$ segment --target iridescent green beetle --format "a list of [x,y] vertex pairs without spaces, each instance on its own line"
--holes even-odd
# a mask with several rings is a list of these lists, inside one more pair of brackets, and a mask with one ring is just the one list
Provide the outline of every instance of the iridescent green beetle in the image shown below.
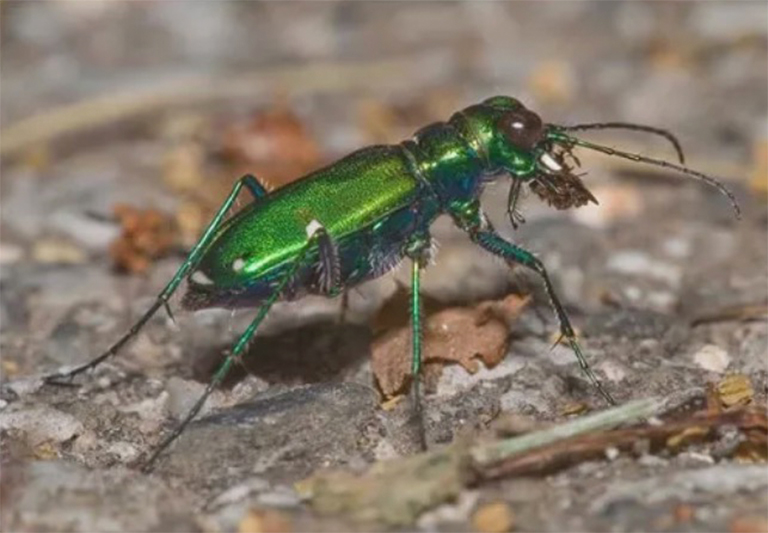
[[[430,225],[440,214],[446,214],[481,247],[509,262],[533,269],[542,279],[560,324],[561,336],[569,343],[587,377],[608,402],[614,402],[590,368],[577,343],[572,326],[552,286],[543,264],[531,253],[499,236],[483,213],[479,200],[484,184],[504,174],[512,178],[507,211],[513,227],[524,221],[515,207],[523,184],[559,210],[597,201],[572,171],[573,149],[579,146],[642,163],[666,167],[713,185],[729,197],[739,217],[739,208],[732,194],[715,179],[680,165],[620,151],[575,138],[569,131],[616,128],[639,130],[664,136],[675,146],[682,165],[684,156],[675,137],[665,131],[646,126],[616,122],[564,127],[545,123],[515,98],[496,96],[455,113],[447,122],[434,123],[418,131],[412,138],[397,145],[367,147],[269,194],[253,175],[244,176],[237,183],[177,273],[138,322],[106,352],[82,366],[46,377],[50,383],[70,378],[92,368],[119,351],[167,301],[186,277],[189,285],[182,304],[190,310],[211,307],[259,307],[257,315],[237,342],[189,413],[144,464],[149,470],[160,453],[177,438],[241,355],[275,301],[295,299],[307,294],[337,296],[347,289],[384,274],[406,257],[412,261],[412,392],[418,400],[418,378],[421,362],[420,276],[430,253]],[[254,200],[229,219],[228,212],[244,187]]]

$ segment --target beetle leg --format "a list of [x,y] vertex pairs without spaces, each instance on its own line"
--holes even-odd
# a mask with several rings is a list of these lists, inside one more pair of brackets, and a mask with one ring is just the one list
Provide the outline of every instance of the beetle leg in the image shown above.
[[256,200],[259,200],[267,197],[268,193],[266,189],[258,180],[255,176],[251,174],[247,174],[241,178],[243,183]]
[[305,263],[308,250],[319,240],[318,234],[316,230],[309,238],[305,245],[280,279],[269,298],[261,306],[256,317],[238,339],[231,351],[216,371],[203,393],[184,418],[153,452],[141,469],[145,472],[151,471],[155,462],[160,455],[169,445],[173,443],[198,413],[217,386],[226,378],[232,367],[244,353],[249,343],[253,338],[262,322],[275,302],[291,280],[295,278],[297,272]]
[[325,228],[318,222],[314,220],[307,227],[308,235],[311,230],[317,242],[318,250],[319,289],[323,295],[336,296],[342,288],[341,269],[340,256],[339,258],[338,247],[332,239]]
[[569,319],[554,289],[548,274],[542,262],[530,252],[507,241],[497,234],[490,223],[481,211],[477,201],[456,210],[452,214],[459,227],[468,233],[473,242],[477,243],[486,250],[502,258],[509,263],[519,264],[536,272],[542,279],[551,304],[560,324],[561,336],[567,340],[579,363],[582,370],[601,395],[613,406],[616,402],[612,397],[603,387],[589,365],[577,341],[576,336]]
[[255,181],[253,177],[249,175],[238,180],[230,193],[219,209],[186,259],[152,305],[122,337],[106,351],[92,360],[69,371],[60,371],[42,378],[48,384],[61,384],[60,380],[70,380],[77,375],[96,367],[105,360],[114,355],[129,341],[134,337],[157,311],[160,307],[168,308],[168,301],[183,280],[198,264],[203,252],[210,242],[238,196],[243,186],[250,187],[251,178]]
[[411,397],[414,404],[418,422],[420,446],[426,449],[423,423],[421,415],[420,378],[420,373],[422,365],[422,310],[420,288],[421,271],[427,264],[431,247],[431,239],[428,232],[413,234],[406,246],[405,255],[410,258],[412,263],[411,276],[411,293],[410,308],[412,332],[412,350],[411,373],[412,377],[411,388]]

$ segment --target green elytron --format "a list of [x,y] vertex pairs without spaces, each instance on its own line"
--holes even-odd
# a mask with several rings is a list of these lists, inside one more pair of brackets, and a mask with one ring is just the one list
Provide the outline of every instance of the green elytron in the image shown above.
[[[577,343],[572,327],[542,264],[533,254],[499,236],[483,213],[479,199],[484,184],[504,173],[512,179],[507,212],[513,226],[525,221],[515,207],[523,184],[558,210],[577,207],[596,200],[572,171],[572,163],[579,164],[572,151],[577,146],[640,162],[670,168],[713,185],[729,197],[739,215],[734,197],[718,181],[683,166],[612,149],[573,137],[568,132],[593,129],[622,128],[654,133],[670,139],[683,163],[679,142],[669,133],[650,127],[624,123],[586,124],[568,127],[546,124],[514,98],[499,95],[455,113],[448,121],[428,125],[402,144],[367,147],[271,193],[253,176],[244,176],[237,183],[177,273],[138,322],[106,352],[84,365],[49,376],[48,381],[67,379],[92,368],[114,354],[135,335],[160,307],[168,308],[167,301],[186,277],[189,285],[182,304],[189,309],[251,307],[261,307],[188,415],[153,453],[144,466],[149,469],[162,451],[179,435],[242,354],[275,300],[292,300],[307,294],[334,296],[362,282],[384,274],[406,257],[412,263],[412,387],[418,400],[418,377],[421,361],[420,274],[430,257],[430,225],[438,215],[446,214],[481,247],[509,262],[533,269],[542,279],[560,324],[561,336],[569,343],[587,377],[607,401],[614,402],[590,368]],[[228,219],[227,214],[243,188],[250,192],[254,201]]]

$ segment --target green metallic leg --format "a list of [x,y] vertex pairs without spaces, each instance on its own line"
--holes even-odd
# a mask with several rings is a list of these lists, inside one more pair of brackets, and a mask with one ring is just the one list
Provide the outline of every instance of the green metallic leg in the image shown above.
[[593,385],[609,404],[615,405],[615,401],[610,394],[606,391],[589,365],[577,341],[576,336],[565,311],[556,294],[544,265],[532,253],[505,240],[497,234],[476,205],[466,207],[462,212],[453,215],[461,228],[468,232],[472,240],[488,251],[510,262],[522,265],[536,272],[542,279],[554,310],[560,324],[561,336],[566,338],[579,363],[582,370]]
[[142,468],[146,472],[151,471],[156,460],[169,445],[173,443],[199,412],[215,388],[225,379],[232,367],[244,353],[249,343],[255,335],[258,328],[275,302],[283,291],[290,280],[294,278],[298,270],[304,262],[307,252],[318,241],[316,232],[307,242],[288,270],[283,276],[268,299],[262,304],[257,315],[235,344],[231,352],[217,370],[201,396],[184,418],[154,451]]
[[200,239],[176,273],[143,316],[114,344],[106,351],[87,363],[65,372],[59,372],[49,375],[44,378],[45,383],[59,384],[62,379],[70,380],[77,375],[94,368],[104,361],[118,352],[127,342],[133,338],[159,309],[163,307],[170,313],[168,302],[170,298],[187,274],[196,267],[203,252],[206,248],[238,196],[244,185],[256,196],[257,189],[253,188],[254,184],[264,190],[252,175],[247,175],[236,182],[232,190],[220,208],[203,233]]
[[414,407],[414,413],[417,417],[420,443],[421,447],[425,448],[425,439],[423,421],[421,414],[420,374],[422,363],[422,341],[423,337],[422,318],[422,309],[420,291],[420,284],[421,270],[426,266],[430,245],[430,239],[428,234],[419,234],[412,237],[406,249],[406,256],[410,258],[412,263],[411,274],[411,291],[410,310],[412,331],[411,390],[411,396]]
[[241,180],[245,186],[256,200],[259,200],[267,197],[268,191],[261,185],[256,177],[250,174],[247,174],[241,178]]

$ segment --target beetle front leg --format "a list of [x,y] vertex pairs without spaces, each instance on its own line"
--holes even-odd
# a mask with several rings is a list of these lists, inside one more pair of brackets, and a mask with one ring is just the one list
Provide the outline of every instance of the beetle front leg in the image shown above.
[[589,365],[577,341],[576,336],[569,319],[555,291],[548,274],[542,262],[530,252],[507,241],[497,234],[490,223],[481,211],[478,203],[474,202],[456,209],[452,213],[454,219],[461,229],[467,232],[472,240],[488,251],[510,263],[520,264],[534,271],[542,278],[553,309],[560,325],[561,336],[567,340],[579,363],[582,370],[601,395],[612,405],[616,403],[610,394],[606,391]]

